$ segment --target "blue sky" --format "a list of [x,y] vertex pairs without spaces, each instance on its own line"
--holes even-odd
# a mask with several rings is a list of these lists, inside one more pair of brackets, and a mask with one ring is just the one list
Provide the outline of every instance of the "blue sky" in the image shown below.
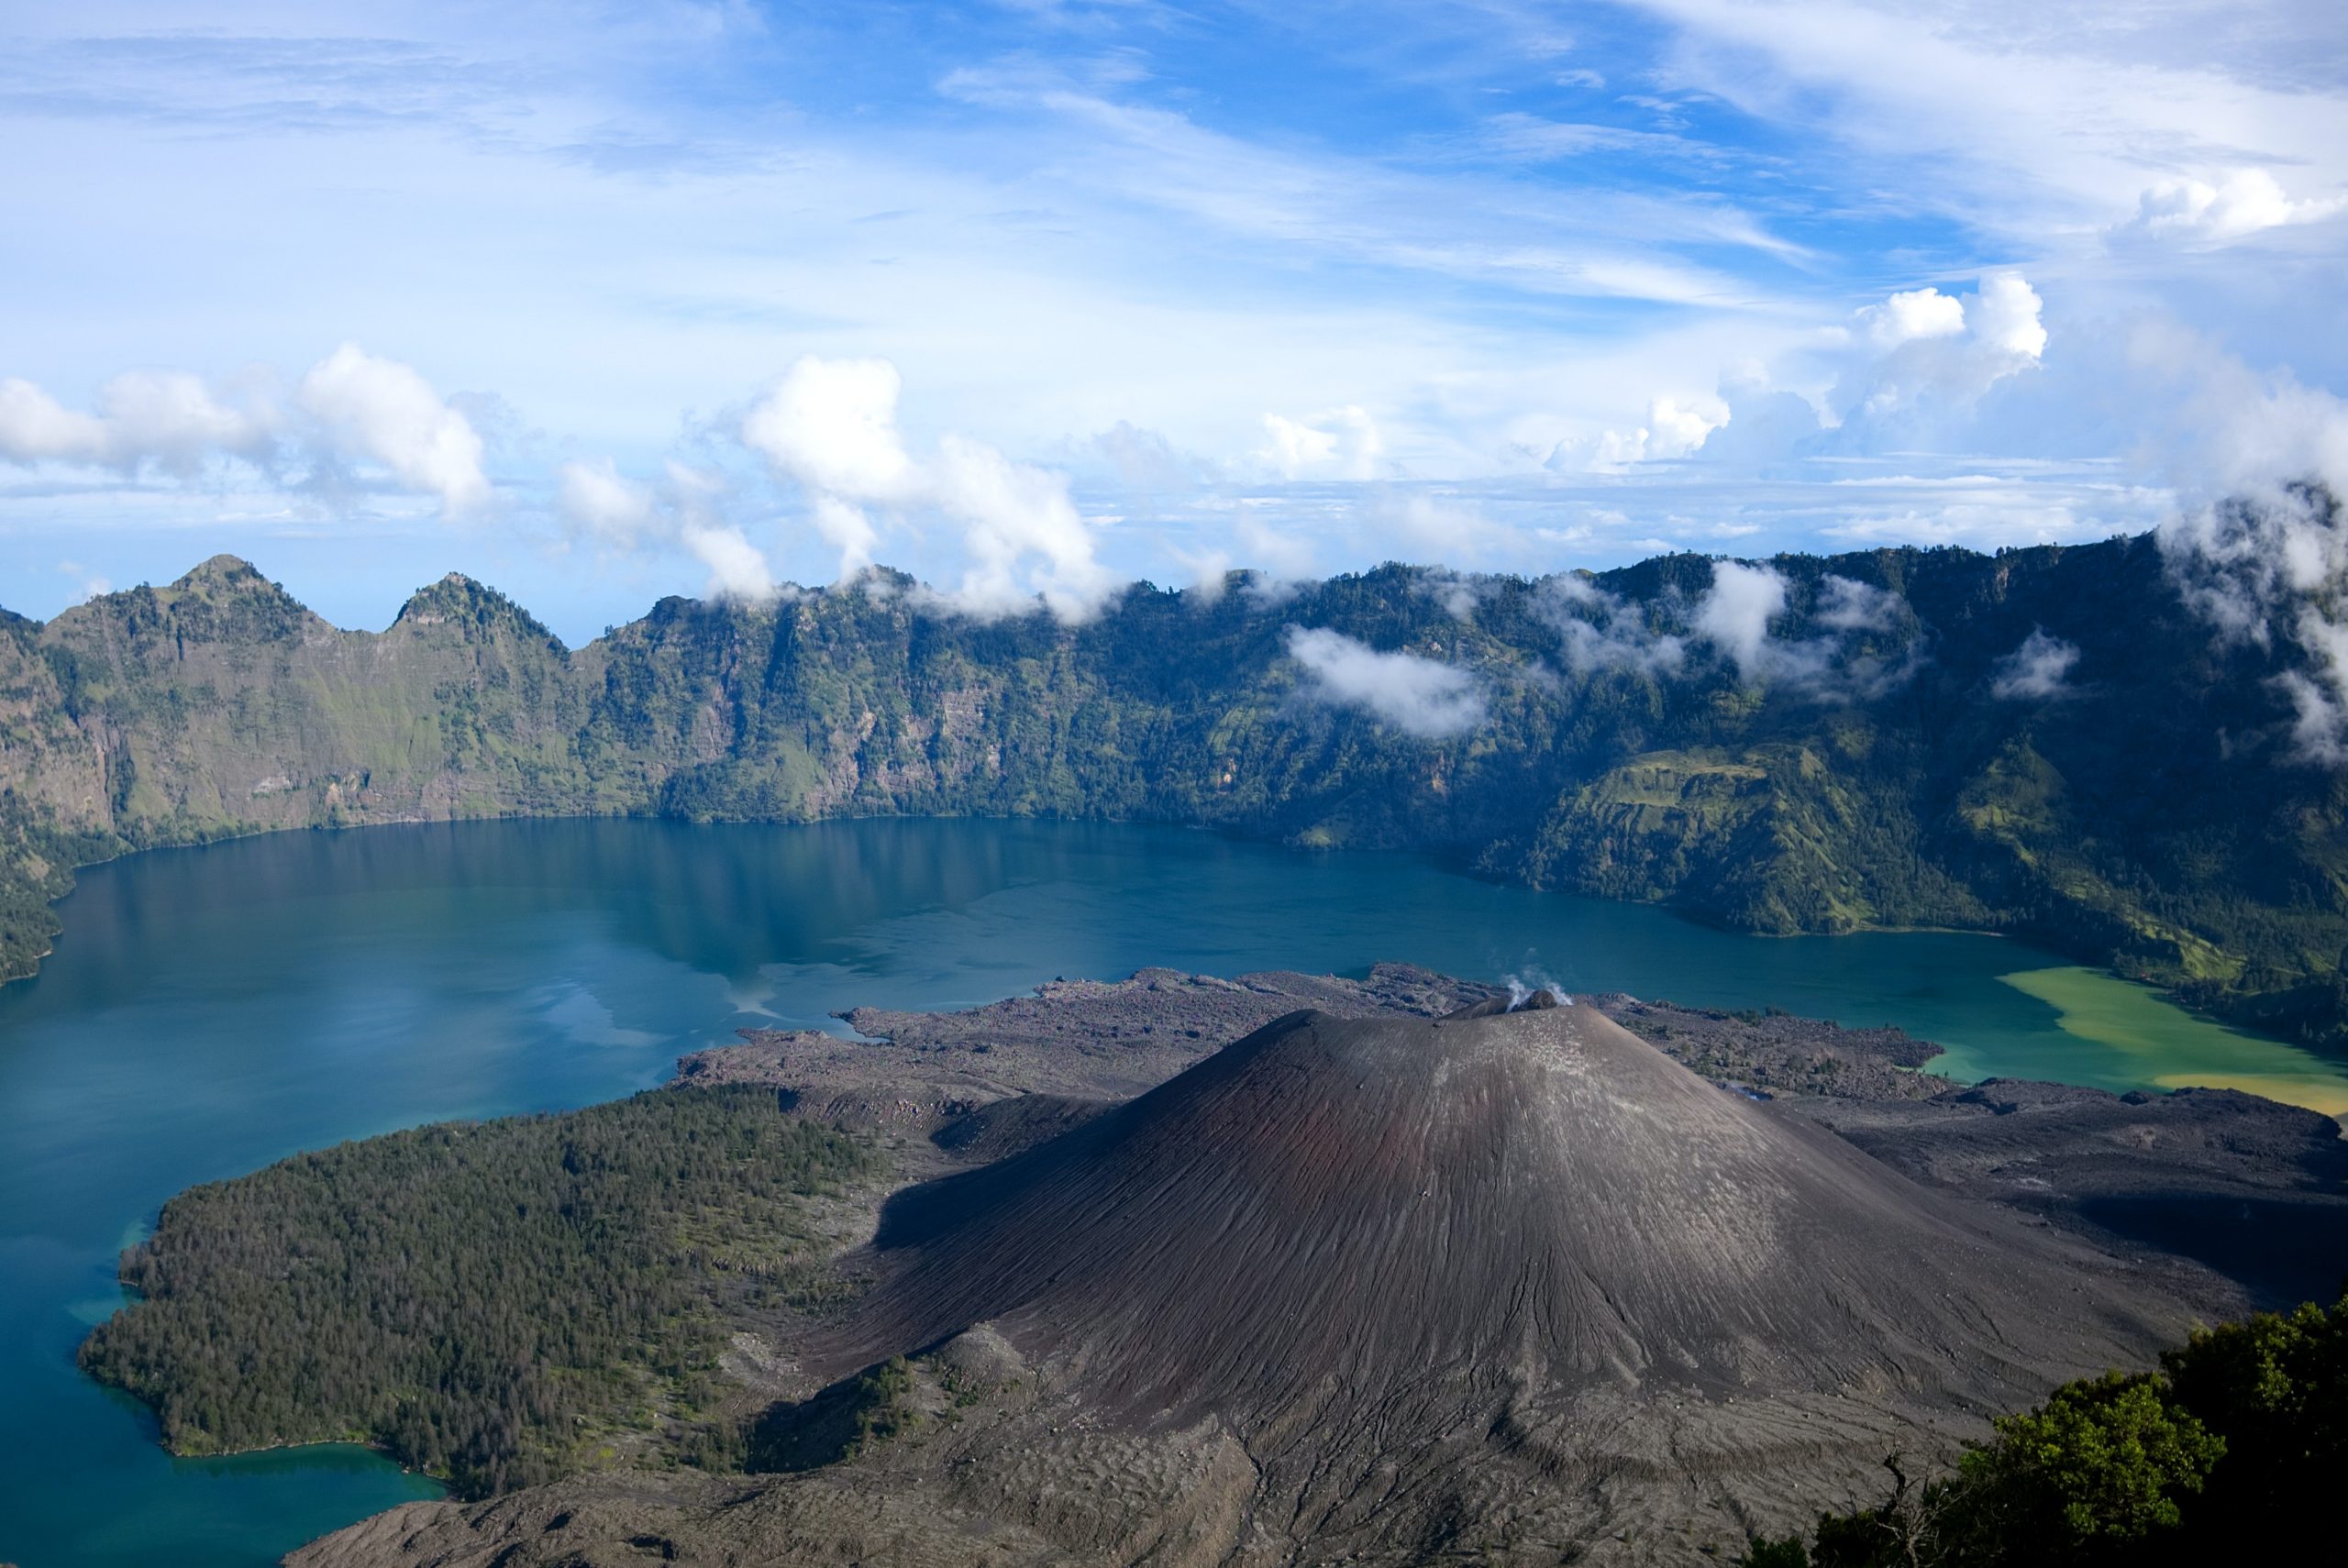
[[1529,573],[1618,563],[1671,547],[1744,556],[1900,541],[1997,546],[2143,530],[2233,491],[2348,469],[2348,37],[2334,5],[1675,0],[1611,6],[1005,4],[11,7],[0,20],[0,604],[42,617],[101,586],[166,580],[216,550],[243,553],[341,624],[382,625],[414,586],[454,567],[505,588],[575,641],[670,592],[757,593],[882,562],[911,569],[970,613],[1045,602],[1073,618],[1131,577],[1187,583],[1235,564],[1297,577],[1401,558]]

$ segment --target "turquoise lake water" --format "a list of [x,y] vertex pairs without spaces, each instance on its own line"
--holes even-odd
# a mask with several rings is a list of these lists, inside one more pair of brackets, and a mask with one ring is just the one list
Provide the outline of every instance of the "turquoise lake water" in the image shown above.
[[[840,1027],[826,1015],[858,1003],[927,1009],[982,1003],[1060,975],[1114,977],[1152,963],[1223,975],[1270,967],[1358,973],[1377,958],[1716,1006],[1778,1007],[1855,1024],[1893,1023],[1952,1045],[1966,1073],[2042,1077],[2113,1087],[2236,1077],[2280,1050],[2168,1010],[2156,1058],[2135,1033],[2116,1044],[2001,977],[2058,967],[2063,961],[1998,938],[1931,933],[1764,940],[1713,931],[1656,910],[1534,893],[1458,876],[1420,856],[1294,852],[1180,830],[1035,823],[879,822],[782,827],[563,822],[471,823],[285,834],[133,857],[84,872],[56,954],[35,980],[0,989],[0,1097],[12,1135],[0,1144],[0,1557],[27,1568],[256,1568],[313,1536],[433,1488],[362,1451],[311,1450],[195,1463],[170,1459],[139,1408],[80,1378],[72,1355],[86,1326],[118,1305],[114,1259],[172,1192],[305,1149],[426,1121],[577,1106],[662,1082],[677,1055],[754,1025]],[[2289,1071],[2348,1087],[2338,1066],[2289,1052]]]

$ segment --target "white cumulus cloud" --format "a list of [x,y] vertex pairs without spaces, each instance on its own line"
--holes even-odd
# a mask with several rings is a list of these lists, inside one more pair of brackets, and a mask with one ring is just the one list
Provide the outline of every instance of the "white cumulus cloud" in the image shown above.
[[1963,332],[1967,325],[1964,303],[1930,286],[1917,290],[1894,293],[1880,304],[1862,308],[1857,314],[1870,341],[1886,352],[1915,339],[1953,337]]
[[1747,685],[1783,684],[1816,700],[1839,701],[1877,696],[1903,683],[1914,673],[1921,655],[1911,646],[1896,658],[1873,650],[1862,635],[1894,633],[1910,612],[1899,594],[1831,573],[1821,581],[1809,615],[1820,635],[1785,635],[1776,628],[1789,616],[1792,584],[1774,565],[1722,560],[1713,563],[1712,583],[1691,615],[1692,628],[1731,661]]
[[1642,609],[1606,592],[1576,572],[1544,579],[1534,609],[1561,634],[1565,663],[1577,674],[1587,675],[1602,669],[1629,668],[1651,676],[1675,672],[1686,662],[1686,640],[1679,635],[1657,632],[1648,625]]
[[2043,299],[2020,274],[2008,272],[1992,274],[1981,279],[1977,291],[1965,309],[1965,324],[1979,345],[1990,353],[2034,362],[2042,356],[2049,338],[2042,320]]
[[1094,557],[1091,533],[1070,498],[1067,478],[1011,460],[991,447],[951,434],[940,440],[933,490],[939,509],[964,524],[965,569],[957,606],[976,614],[1015,613],[1039,596],[1056,617],[1071,624],[1091,617],[1118,584]]
[[2188,176],[2160,180],[2142,193],[2137,213],[2121,232],[2126,235],[2193,245],[2221,245],[2273,228],[2318,221],[2348,210],[2348,197],[2292,199],[2274,175],[2262,168],[2230,171],[2214,182]]
[[[1771,464],[1789,458],[1930,450],[1971,437],[1989,392],[2040,368],[2049,343],[2042,295],[2022,275],[2010,271],[1985,273],[1972,293],[1952,293],[1932,286],[1895,293],[1855,312],[1855,328],[1826,328],[1774,370],[1747,363],[1723,378],[1716,404],[1675,405],[1688,416],[1678,425],[1687,450],[1716,463]],[[1670,428],[1660,403],[1635,440],[1611,435],[1591,467],[1605,471],[1608,458],[1668,456],[1672,448],[1654,435]]]
[[1348,404],[1312,416],[1308,422],[1268,412],[1262,417],[1268,444],[1256,454],[1259,462],[1284,480],[1328,478],[1364,480],[1379,477],[1384,466],[1385,440],[1374,419],[1363,407]]
[[560,518],[576,531],[616,550],[635,550],[656,545],[681,547],[708,569],[704,593],[713,600],[765,602],[779,591],[768,558],[725,513],[726,488],[721,478],[670,461],[657,484],[623,476],[608,458],[566,463],[559,472],[558,501]]
[[2314,483],[2263,494],[2237,497],[2184,513],[2159,530],[2165,563],[2183,600],[2210,623],[2221,641],[2272,648],[2279,643],[2296,651],[2300,665],[2275,678],[2295,708],[2294,743],[2302,759],[2326,766],[2348,765],[2348,511],[2331,491]]
[[1410,734],[1430,740],[1462,734],[1483,721],[1485,701],[1472,675],[1457,668],[1404,651],[1380,652],[1361,642],[1327,628],[1290,628],[1289,653],[1311,677],[1312,692],[1325,701],[1362,710]]
[[680,527],[680,542],[710,569],[705,591],[712,599],[761,603],[775,597],[778,589],[765,557],[737,526],[688,521]]
[[1693,628],[1733,661],[1747,681],[1758,680],[1777,672],[1786,660],[1772,646],[1769,625],[1786,612],[1789,587],[1783,575],[1772,567],[1730,561],[1714,562],[1711,587],[1699,603],[1692,620]]
[[840,579],[848,580],[859,574],[874,564],[879,540],[878,530],[862,508],[836,495],[819,492],[813,497],[809,518],[819,536],[836,551]]
[[1949,329],[1914,335],[1879,345],[1887,350],[1848,378],[1845,384],[1860,392],[1863,414],[1904,409],[1932,400],[1972,400],[2000,380],[2038,362],[2048,338],[2041,319],[2043,301],[2034,289],[2017,273],[1985,276],[1974,295],[1947,299]]
[[1700,447],[1712,430],[1719,428],[1728,418],[1727,407],[1716,398],[1699,399],[1684,403],[1673,398],[1660,396],[1651,401],[1646,429],[1646,456],[1659,458],[1683,457]]
[[284,482],[287,469],[329,470],[346,461],[379,468],[402,490],[437,497],[450,515],[475,509],[489,500],[493,489],[483,469],[484,442],[465,414],[444,400],[415,369],[346,344],[308,370],[295,387],[290,409],[280,409],[249,378],[239,392],[227,392],[187,370],[139,370],[115,375],[100,387],[91,413],[68,408],[43,388],[21,379],[0,380],[0,461],[95,466],[129,473],[154,469],[190,482],[217,458],[252,463],[270,482]]
[[2320,386],[2310,386],[2286,370],[2262,373],[2204,337],[2167,324],[2148,321],[2132,333],[2122,369],[2134,392],[2160,411],[2146,431],[2147,444],[2156,447],[2173,483],[2204,504],[2228,494],[2265,493],[2298,480],[2321,479],[2335,494],[2348,494],[2348,400]]
[[1243,564],[1263,572],[1257,586],[1266,592],[1276,594],[1279,585],[1295,583],[1311,578],[1319,569],[1319,554],[1313,539],[1302,534],[1284,530],[1251,509],[1243,509],[1234,529]]
[[1339,439],[1335,433],[1315,428],[1277,414],[1267,414],[1262,417],[1268,442],[1258,456],[1283,478],[1296,478],[1313,469],[1335,462]]
[[1700,448],[1712,432],[1723,426],[1730,418],[1729,405],[1717,397],[1687,399],[1659,395],[1650,400],[1645,424],[1629,430],[1608,429],[1595,439],[1562,442],[1549,456],[1546,466],[1554,470],[1618,473],[1644,461],[1685,458]]
[[657,521],[656,502],[651,488],[620,474],[609,458],[592,462],[575,461],[564,464],[558,473],[558,505],[563,518],[604,543],[623,549],[636,547]]
[[1820,624],[1837,632],[1890,631],[1896,624],[1903,602],[1897,594],[1849,578],[1829,574],[1822,580],[1813,617]]
[[1188,580],[1186,590],[1191,603],[1202,606],[1211,606],[1220,602],[1228,590],[1235,562],[1227,551],[1213,548],[1196,552],[1170,547],[1168,555],[1183,569]]
[[[1535,607],[1562,635],[1565,664],[1578,675],[1603,669],[1627,669],[1652,676],[1675,674],[1689,663],[1691,645],[1707,644],[1749,686],[1783,686],[1812,700],[1839,701],[1880,695],[1912,676],[1919,656],[1910,647],[1887,656],[1871,638],[1877,635],[1897,635],[1911,613],[1899,595],[1855,580],[1827,574],[1811,597],[1808,616],[1812,635],[1790,635],[1786,626],[1798,618],[1793,582],[1774,565],[1722,559],[1713,561],[1711,582],[1690,604],[1671,594],[1651,607],[1623,601],[1574,573],[1545,580]],[[1683,625],[1684,632],[1664,630],[1655,621]]]
[[93,416],[68,410],[41,388],[28,381],[13,378],[0,381],[0,454],[20,463],[56,461],[92,463],[105,461],[108,442],[103,423]]
[[150,464],[178,473],[191,473],[216,453],[256,458],[267,452],[272,438],[273,415],[266,407],[232,407],[200,378],[185,371],[138,370],[116,375],[100,387],[95,414],[69,410],[38,384],[19,379],[0,380],[0,458],[21,463],[55,462],[94,465],[129,470]]
[[342,456],[381,465],[405,489],[439,495],[446,512],[460,514],[488,501],[492,488],[483,469],[483,442],[463,414],[448,404],[420,373],[405,364],[371,355],[348,342],[305,374],[295,392],[295,404],[318,424],[328,444]]
[[903,381],[894,364],[880,359],[829,359],[810,356],[798,360],[768,396],[751,408],[742,425],[744,444],[811,491],[861,503],[895,503],[914,499],[923,488],[922,476],[903,444],[896,418]]
[[926,460],[909,450],[898,425],[901,374],[888,360],[802,359],[743,419],[741,440],[806,495],[811,525],[838,552],[840,579],[850,580],[872,563],[881,534],[868,509],[885,509],[900,526],[915,530],[926,517],[958,525],[963,568],[958,586],[928,601],[961,613],[988,617],[1017,613],[1039,602],[1066,624],[1095,614],[1119,584],[1096,558],[1092,527],[1076,508],[1066,476],[1010,459],[992,446],[954,433],[944,435]]

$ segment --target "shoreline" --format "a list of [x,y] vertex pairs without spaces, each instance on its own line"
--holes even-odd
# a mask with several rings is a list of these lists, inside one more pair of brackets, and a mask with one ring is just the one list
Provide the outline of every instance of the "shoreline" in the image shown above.
[[[65,933],[63,905],[78,888],[80,872],[151,853],[194,850],[277,834],[504,823],[658,822],[691,826],[814,827],[834,823],[937,822],[1055,823],[1205,832],[1239,844],[1320,855],[1359,855],[1363,848],[1343,845],[1310,845],[1220,824],[1174,818],[952,812],[845,812],[808,817],[700,818],[625,809],[607,812],[497,812],[453,815],[394,815],[365,820],[270,826],[257,823],[177,842],[127,845],[116,854],[67,867],[68,887],[45,904],[60,929],[23,971],[0,975],[0,988],[36,977]],[[1701,927],[1744,937],[1788,940],[1865,935],[1950,935],[1990,938],[2040,945],[2049,955],[2155,992],[2163,1003],[2185,1014],[2254,1038],[2323,1055],[2317,1048],[2237,1021],[2226,1013],[2187,999],[2179,988],[2121,970],[2117,964],[2082,951],[2068,950],[2043,935],[1996,927],[1866,922],[1840,930],[1762,932],[1708,919],[1701,911],[1671,900],[1617,897],[1563,889],[1493,874],[1469,861],[1462,845],[1376,848],[1368,853],[1423,856],[1450,874],[1540,894],[1656,910]]]

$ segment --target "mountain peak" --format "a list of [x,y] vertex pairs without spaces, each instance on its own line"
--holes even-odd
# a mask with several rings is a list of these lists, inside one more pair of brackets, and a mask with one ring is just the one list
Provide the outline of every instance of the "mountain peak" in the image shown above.
[[487,633],[502,626],[521,636],[544,643],[559,652],[563,646],[549,629],[505,595],[454,570],[413,593],[403,606],[393,624],[415,630],[442,625],[476,628]]
[[222,552],[201,562],[157,596],[167,604],[176,635],[186,641],[232,643],[271,642],[323,629],[325,624],[296,599],[242,558]]
[[[1570,1004],[1484,1018],[1342,1020],[1310,1011],[1284,1017],[1119,1110],[1013,1160],[905,1193],[886,1211],[875,1246],[885,1275],[842,1348],[855,1365],[991,1321],[1032,1357],[1060,1361],[1104,1408],[1227,1419],[1243,1433],[1279,1430],[1333,1386],[1379,1402],[1510,1397],[1558,1417],[1591,1398],[1815,1397],[1864,1386],[1887,1398],[1996,1405],[2032,1394],[2045,1380],[2138,1354],[2169,1327],[2124,1281],[2055,1253],[2020,1228],[1992,1229],[1804,1123],[1713,1086],[1587,1006]],[[1976,1342],[1982,1321],[1999,1326],[1999,1358],[1946,1350]],[[1458,1368],[1463,1386],[1434,1393],[1434,1368]]]
[[202,591],[208,590],[244,588],[267,582],[259,569],[241,557],[224,552],[212,556],[193,568],[172,585],[175,590]]
[[[1200,1433],[1224,1433],[1259,1518],[1310,1520],[1313,1560],[1401,1560],[1393,1542],[1440,1539],[1458,1498],[1556,1542],[1689,1506],[1678,1475],[1763,1496],[1794,1473],[1821,1490],[1867,1472],[1902,1434],[2038,1397],[2049,1385],[2110,1364],[2139,1364],[2183,1316],[2115,1264],[1917,1186],[1799,1116],[1722,1089],[1583,1004],[1489,1015],[1345,1020],[1309,1010],[1279,1018],[1138,1099],[1005,1160],[901,1193],[886,1206],[869,1255],[875,1282],[853,1309],[813,1342],[802,1364],[833,1377],[979,1337],[1031,1387],[1036,1413],[999,1440],[1043,1452],[1042,1474],[1086,1474],[1148,1441],[1171,1454]],[[1615,1476],[1594,1498],[1558,1476]]]

